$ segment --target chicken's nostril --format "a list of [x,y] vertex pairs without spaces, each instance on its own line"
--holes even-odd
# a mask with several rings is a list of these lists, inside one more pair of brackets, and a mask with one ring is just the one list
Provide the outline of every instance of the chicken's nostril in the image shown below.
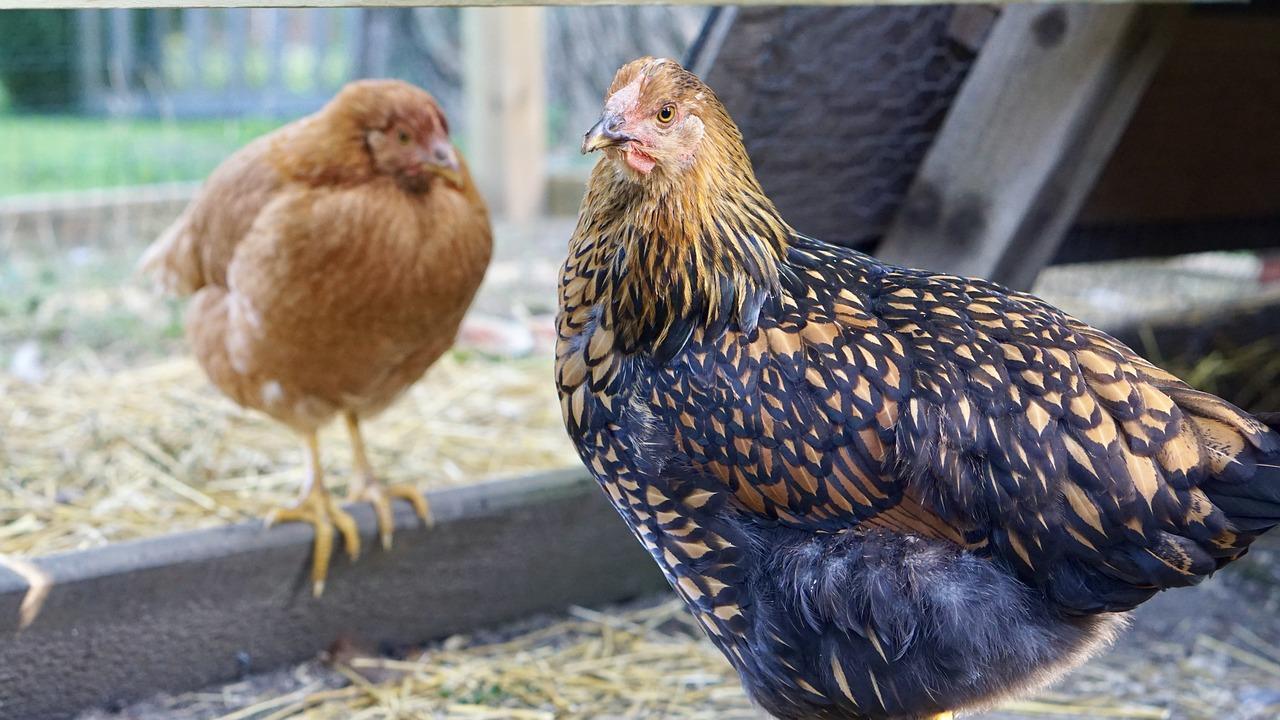
[[620,116],[610,117],[606,123],[605,129],[610,132],[616,133],[621,128],[622,120]]
[[442,148],[436,148],[433,152],[433,157],[436,161],[440,162],[444,162],[448,160],[448,153]]

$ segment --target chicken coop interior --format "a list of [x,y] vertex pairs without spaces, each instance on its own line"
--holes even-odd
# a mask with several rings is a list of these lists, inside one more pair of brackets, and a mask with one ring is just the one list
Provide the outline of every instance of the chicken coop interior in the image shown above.
[[[600,153],[585,153],[619,67],[639,57],[672,58],[704,80],[736,123],[760,186],[795,231],[904,266],[991,280],[1040,297],[1198,389],[1259,415],[1280,410],[1280,11],[1259,1],[1225,5],[1083,3],[1067,5],[627,6],[0,9],[0,720],[283,720],[287,718],[561,720],[768,720],[601,491],[565,427],[574,410],[558,393],[558,300],[568,251]],[[432,95],[431,151],[448,155],[438,183],[466,183],[469,205],[436,206],[420,226],[458,228],[416,284],[429,288],[407,325],[428,316],[438,336],[397,356],[408,379],[331,422],[301,400],[278,410],[327,349],[353,347],[343,373],[357,373],[374,341],[322,327],[348,303],[325,288],[367,287],[367,299],[388,297],[405,261],[370,249],[363,275],[298,282],[289,311],[319,319],[321,347],[276,353],[251,387],[217,373],[247,372],[232,340],[229,360],[203,355],[202,300],[167,292],[214,273],[229,287],[283,286],[284,250],[231,261],[197,250],[192,271],[157,257],[202,232],[360,233],[316,210],[329,194],[370,190],[346,215],[393,227],[401,211],[374,180],[319,180],[297,207],[276,204],[268,173],[296,161],[286,146],[298,119],[335,108],[357,80],[401,80]],[[1112,645],[1047,689],[960,716],[991,720],[1269,720],[1280,717],[1280,532],[1197,587],[1161,593],[1136,609]],[[381,310],[342,315],[394,336]],[[307,511],[335,519],[326,541],[308,525]],[[359,152],[384,152],[363,134]]]

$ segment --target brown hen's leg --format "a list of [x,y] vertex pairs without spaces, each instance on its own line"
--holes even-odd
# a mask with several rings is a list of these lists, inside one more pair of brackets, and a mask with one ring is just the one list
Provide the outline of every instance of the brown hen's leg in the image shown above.
[[955,720],[955,716],[953,712],[945,712],[934,715],[930,720]]
[[391,501],[395,497],[408,501],[414,508],[417,515],[427,524],[431,525],[431,516],[427,501],[416,487],[407,484],[385,485],[375,477],[367,457],[357,415],[347,411],[345,418],[352,445],[355,475],[348,497],[349,501],[366,501],[372,504],[376,514],[383,548],[391,549],[394,523]]
[[298,504],[292,507],[272,509],[266,517],[267,527],[279,522],[305,522],[312,525],[315,533],[311,573],[314,596],[319,597],[323,592],[332,553],[335,526],[342,535],[349,557],[354,561],[360,553],[360,539],[357,526],[353,518],[336,504],[324,486],[316,433],[310,432],[305,435],[307,454],[306,477],[302,496]]

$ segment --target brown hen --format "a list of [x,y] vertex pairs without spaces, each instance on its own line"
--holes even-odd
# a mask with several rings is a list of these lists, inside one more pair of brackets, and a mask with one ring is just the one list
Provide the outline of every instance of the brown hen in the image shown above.
[[846,720],[943,716],[1036,688],[1082,661],[1113,634],[1118,616],[1163,589],[1194,584],[1245,552],[1253,538],[1280,522],[1280,436],[1261,421],[1151,365],[1119,342],[1031,296],[982,281],[901,268],[797,233],[785,223],[755,178],[739,132],[712,90],[673,61],[642,58],[620,69],[609,91],[603,115],[582,146],[605,154],[593,171],[560,284],[556,378],[566,426],[585,463],[757,702],[778,718]]
[[306,482],[299,505],[274,511],[267,521],[306,521],[316,528],[311,580],[317,595],[323,590],[336,524],[353,559],[358,555],[360,541],[352,518],[332,501],[324,486],[316,432],[337,414],[343,415],[353,444],[355,478],[350,497],[374,503],[384,547],[391,543],[393,496],[411,501],[424,520],[429,518],[426,502],[413,486],[382,486],[371,470],[360,434],[360,421],[384,409],[450,347],[487,266],[492,249],[487,210],[449,136],[445,117],[433,98],[423,90],[399,81],[360,81],[347,86],[322,110],[252,142],[218,166],[180,217],[148,250],[141,265],[171,291],[193,295],[187,314],[187,335],[200,363],[212,381],[237,403],[267,413],[296,431],[306,444]]

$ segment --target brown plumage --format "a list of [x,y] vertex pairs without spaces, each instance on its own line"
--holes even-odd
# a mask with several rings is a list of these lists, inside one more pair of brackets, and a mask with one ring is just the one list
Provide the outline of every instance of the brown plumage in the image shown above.
[[425,518],[426,506],[413,488],[383,488],[371,474],[360,438],[358,422],[384,409],[450,347],[487,266],[492,246],[486,208],[448,137],[447,123],[435,100],[423,90],[398,81],[363,81],[349,84],[322,110],[254,141],[219,165],[182,215],[145,254],[141,266],[171,291],[193,295],[187,314],[187,335],[198,360],[215,385],[239,404],[265,412],[300,433],[308,447],[308,480],[301,505],[275,513],[274,519],[306,520],[317,526],[314,578],[318,592],[322,586],[332,543],[332,524],[338,524],[353,558],[360,542],[349,516],[330,501],[322,483],[315,432],[339,413],[346,419],[354,445],[357,477],[353,495],[376,503],[384,545],[390,542],[391,519],[388,495],[408,498]]
[[710,89],[673,61],[642,58],[622,68],[582,149],[605,151],[593,172],[561,280],[556,378],[567,428],[587,466],[758,702],[779,718],[914,718],[973,708],[1041,685],[1080,662],[1111,637],[1120,615],[1165,588],[1194,584],[1245,552],[1251,540],[1280,521],[1280,436],[1259,420],[1155,367],[1115,340],[1031,296],[982,281],[895,267],[797,233],[784,222],[755,179],[738,131]]

